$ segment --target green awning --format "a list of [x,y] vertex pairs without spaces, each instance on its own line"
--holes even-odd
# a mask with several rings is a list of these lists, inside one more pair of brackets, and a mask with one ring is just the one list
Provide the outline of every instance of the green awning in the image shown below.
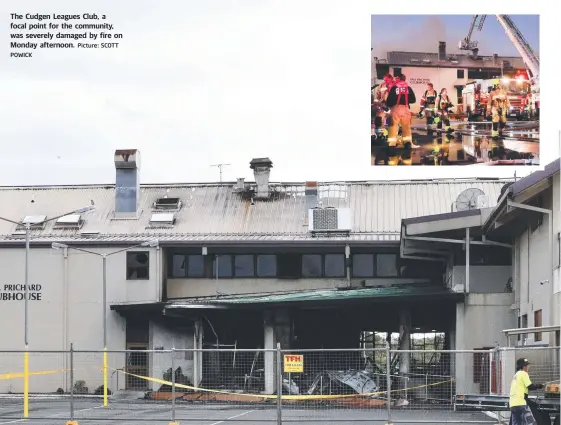
[[460,297],[464,294],[455,293],[444,287],[434,287],[413,286],[409,287],[384,287],[359,289],[303,291],[288,293],[247,296],[233,296],[216,298],[179,301],[169,304],[167,308],[187,308],[202,304],[213,305],[219,304],[236,305],[308,302],[355,300],[380,299],[390,298],[435,297]]

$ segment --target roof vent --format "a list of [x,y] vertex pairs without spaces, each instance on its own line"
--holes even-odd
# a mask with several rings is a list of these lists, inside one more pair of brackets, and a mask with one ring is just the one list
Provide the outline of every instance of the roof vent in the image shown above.
[[250,161],[250,168],[254,170],[254,175],[257,186],[257,190],[255,196],[256,199],[269,199],[269,186],[270,170],[273,164],[269,158],[255,158]]
[[176,218],[175,217],[175,213],[171,212],[166,213],[153,213],[150,219],[150,227],[172,227],[175,223]]
[[155,201],[153,205],[154,209],[161,210],[179,210],[181,207],[182,203],[179,197],[164,197],[163,198],[159,198]]
[[235,186],[234,187],[234,191],[239,192],[244,191],[245,189],[245,178],[237,178],[237,181]]
[[81,214],[72,214],[58,218],[55,223],[54,228],[69,228],[78,229],[82,227],[84,223]]
[[348,208],[336,208],[328,207],[326,208],[317,208],[309,209],[309,231],[316,234],[319,233],[339,233],[348,234],[352,230],[351,221],[351,210]]
[[306,206],[308,210],[316,208],[318,204],[318,183],[315,181],[309,181],[305,183],[305,190]]
[[47,217],[45,216],[47,215],[30,215],[25,217],[17,227],[16,230],[25,230],[26,226],[26,224],[30,224],[30,229],[44,229],[46,223],[45,221]]
[[419,59],[413,58],[409,60],[411,61],[410,62],[414,63],[418,63],[420,62]]

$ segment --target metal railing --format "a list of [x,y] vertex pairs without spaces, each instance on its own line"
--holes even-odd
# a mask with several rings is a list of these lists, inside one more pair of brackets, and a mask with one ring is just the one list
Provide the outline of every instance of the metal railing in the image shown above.
[[[484,350],[422,350],[360,349],[284,350],[278,349],[179,349],[157,350],[107,350],[107,368],[104,367],[104,350],[34,351],[29,351],[28,400],[23,396],[23,351],[0,351],[0,423],[23,419],[24,403],[29,405],[29,419],[51,423],[56,420],[140,423],[215,422],[274,422],[278,424],[296,422],[471,423],[495,423],[509,420],[506,416],[481,407],[466,411],[467,396],[507,397],[517,358],[524,357],[530,360],[530,376],[534,382],[554,384],[559,382],[559,347],[521,347]],[[461,410],[457,405],[457,397],[462,398]],[[105,393],[103,383],[109,383]],[[107,406],[103,405],[107,393]]]

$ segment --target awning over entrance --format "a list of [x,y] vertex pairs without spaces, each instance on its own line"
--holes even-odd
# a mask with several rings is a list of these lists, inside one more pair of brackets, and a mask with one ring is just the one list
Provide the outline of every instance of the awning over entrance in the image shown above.
[[259,305],[290,304],[304,303],[309,304],[348,301],[381,301],[393,298],[408,299],[422,297],[434,298],[439,297],[456,297],[460,298],[464,295],[453,292],[446,287],[434,286],[412,286],[410,287],[390,287],[336,290],[299,291],[291,293],[228,297],[179,301],[167,304],[165,309],[183,309],[202,308],[198,306],[205,306],[212,308]]

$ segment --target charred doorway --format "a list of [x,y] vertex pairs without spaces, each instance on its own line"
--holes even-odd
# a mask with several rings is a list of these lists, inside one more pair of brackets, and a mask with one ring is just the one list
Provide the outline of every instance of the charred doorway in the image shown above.
[[203,328],[203,346],[204,350],[202,364],[203,371],[201,385],[208,388],[238,390],[251,391],[263,386],[253,378],[260,373],[264,368],[264,356],[262,351],[249,352],[244,350],[256,350],[263,349],[264,341],[263,315],[262,311],[243,310],[212,311],[201,317]]

